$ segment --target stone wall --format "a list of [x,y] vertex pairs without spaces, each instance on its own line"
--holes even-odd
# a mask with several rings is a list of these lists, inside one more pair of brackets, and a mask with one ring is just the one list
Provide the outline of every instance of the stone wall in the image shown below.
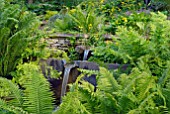
[[[86,34],[75,34],[77,35],[72,34],[68,34],[54,33],[56,34],[52,34],[47,38],[46,39],[47,44],[48,42],[48,47],[53,48],[61,49],[62,50],[66,50],[64,51],[68,50],[68,47],[71,46],[70,40],[69,39],[73,37],[77,38],[76,39],[76,46],[79,45],[81,45],[81,43],[80,39],[83,38],[87,38],[90,36]],[[105,35],[103,35],[103,37],[106,41],[108,40],[112,40],[112,36],[107,34]]]

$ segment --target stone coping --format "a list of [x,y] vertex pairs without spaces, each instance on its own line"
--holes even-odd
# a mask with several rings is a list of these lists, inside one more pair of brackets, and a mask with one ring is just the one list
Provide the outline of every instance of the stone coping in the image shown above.
[[[54,33],[50,35],[49,34],[49,38],[53,39],[54,38],[69,38],[73,37],[78,38],[89,38],[89,35],[87,34],[78,34],[64,33]],[[105,40],[112,40],[113,35],[109,34],[105,34],[104,33],[103,38],[105,38]]]

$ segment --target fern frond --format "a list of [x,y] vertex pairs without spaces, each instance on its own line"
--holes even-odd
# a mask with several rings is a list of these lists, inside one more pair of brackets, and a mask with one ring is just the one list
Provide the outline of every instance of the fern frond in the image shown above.
[[[39,69],[40,69],[39,67],[34,64],[28,63],[30,64],[24,64],[23,67],[24,68],[23,71],[24,71],[23,75],[26,77],[24,83],[23,82],[23,87],[25,88],[23,97],[24,103],[23,102],[24,109],[30,113],[37,114],[48,114],[52,113],[53,107],[52,103],[54,99],[52,97],[52,92],[50,91],[50,87],[49,83],[42,74]],[[28,69],[29,68],[31,69]]]
[[24,85],[25,88],[26,86],[26,90],[24,92],[24,106],[26,107],[25,109],[29,112],[35,114],[49,114],[51,113],[53,108],[52,103],[53,99],[52,98],[52,93],[49,88],[49,84],[45,78],[41,74],[34,72],[32,72],[32,75],[31,75],[29,80]]
[[8,105],[4,100],[0,99],[0,109],[4,110],[5,112],[9,112],[11,114],[11,113],[14,114],[28,114],[28,112],[24,111],[22,108],[13,106],[12,105]]
[[115,98],[112,94],[106,92],[100,91],[98,90],[96,93],[97,96],[96,96],[99,100],[100,104],[99,102],[99,109],[97,109],[101,112],[100,113],[104,114],[119,113],[120,113],[121,108],[119,104],[117,98],[116,100],[116,96]]
[[[83,72],[84,77],[85,75],[89,76],[94,75],[98,75],[99,71],[98,73],[98,70],[93,70],[81,69],[80,68],[78,69],[82,74]],[[79,79],[78,81],[80,81]]]
[[134,98],[134,95],[128,94],[122,94],[122,95],[117,97],[120,97],[118,99],[118,103],[120,107],[120,113],[123,114],[127,113],[128,111],[133,110],[136,106],[137,102],[134,100],[137,98]]
[[153,76],[150,76],[146,73],[142,73],[141,76],[142,74],[142,78],[140,78],[140,79],[136,81],[136,88],[135,93],[136,91],[138,101],[142,101],[150,92],[150,91],[152,88],[156,88],[156,85],[155,80]]
[[[148,73],[144,71],[143,72],[139,71],[139,69],[138,68],[134,68],[131,73],[132,74],[126,75],[121,75],[119,79],[119,80],[123,86],[123,88],[120,92],[120,98],[118,95],[118,100],[119,104],[122,109],[123,112],[121,113],[127,113],[138,112],[143,113],[144,110],[144,112],[147,110],[151,111],[151,109],[147,109],[147,107],[152,108],[150,107],[155,108],[156,104],[156,103],[154,100],[155,97],[156,99],[158,95],[161,96],[162,99],[164,99],[160,92],[156,91],[157,90],[156,82],[156,78],[152,76],[151,76],[150,72]],[[154,89],[155,91],[153,91]]]
[[109,93],[116,92],[120,89],[121,89],[121,87],[118,83],[116,79],[114,78],[113,74],[106,69],[101,67],[100,70],[97,82],[98,82],[98,86],[99,90],[101,90]]
[[[75,114],[89,114],[87,113],[94,114],[110,114],[114,113],[121,114],[127,114],[125,113],[131,114],[138,113],[145,114],[149,113],[153,114],[166,113],[169,111],[169,100],[167,100],[170,92],[170,82],[166,81],[166,86],[163,88],[159,88],[162,87],[157,85],[157,78],[152,76],[150,72],[151,71],[145,70],[141,71],[137,68],[132,69],[131,73],[128,75],[124,74],[119,77],[118,80],[114,78],[113,74],[106,69],[101,67],[99,73],[97,73],[97,80],[98,84],[97,89],[94,93],[93,90],[93,86],[87,82],[86,83],[83,79],[83,73],[87,74],[93,73],[90,71],[82,70],[80,70],[84,72],[77,78],[76,82],[72,86],[71,92],[67,93],[67,94],[64,98],[63,96],[63,101],[59,109],[56,113],[57,114],[68,114],[66,113]],[[81,84],[77,83],[80,82]]]
[[81,102],[79,98],[81,97],[77,91],[73,92],[71,92],[67,93],[67,94],[64,98],[63,96],[62,102],[59,108],[60,109],[53,113],[54,114],[90,114],[90,112],[86,110],[86,108]]
[[89,112],[93,114],[108,113],[108,114],[110,113],[117,112],[119,108],[118,104],[116,100],[112,95],[112,94],[102,91],[101,92],[98,88],[94,93],[94,86],[91,84],[85,81],[81,81],[81,85],[80,85],[78,90],[80,94],[81,95],[80,100]]
[[[22,93],[18,86],[12,82],[12,81],[5,78],[0,77],[0,79],[1,89],[3,90],[3,91],[2,93],[1,91],[1,97],[3,97],[6,99],[11,99],[7,102],[10,104],[15,106],[22,107],[23,101],[22,97]],[[7,94],[4,96],[3,96],[3,92],[4,92]]]
[[[95,93],[91,91],[92,92],[89,91],[90,87],[89,89],[85,89],[80,87],[79,90],[80,97],[79,98],[82,104],[90,114],[98,113],[101,111],[99,110],[100,108],[98,105],[98,100]],[[86,83],[88,83],[87,81]]]
[[82,84],[78,84],[78,81],[76,81],[71,87],[71,92],[67,93],[67,95],[66,96],[62,98],[62,104],[60,106],[58,111],[54,113],[59,114],[68,114],[66,113],[75,114],[92,114],[100,112],[99,109],[100,109],[98,105],[98,101],[96,95],[96,93],[94,91],[94,86],[88,82],[81,80],[84,75],[80,75],[77,80]]
[[166,100],[166,104],[169,111],[170,113],[170,98],[169,100],[170,92],[170,80],[166,85],[166,86],[167,87],[163,88],[162,92],[163,90],[163,95],[165,96]]
[[[153,98],[157,93],[158,92],[154,92],[149,95],[140,103],[139,107],[141,110],[143,106],[144,107],[147,102],[148,104],[150,99],[151,100],[152,100],[152,96]],[[150,102],[150,104],[151,103],[153,102]]]
[[159,79],[158,84],[162,86],[162,87],[165,86],[167,81],[170,80],[170,69],[169,64],[170,66],[170,62],[168,62],[167,65],[167,69],[165,69],[162,75]]

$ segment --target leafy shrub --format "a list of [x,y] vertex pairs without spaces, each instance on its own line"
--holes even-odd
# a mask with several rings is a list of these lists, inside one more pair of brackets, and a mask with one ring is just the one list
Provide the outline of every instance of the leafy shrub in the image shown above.
[[132,27],[137,29],[138,30],[137,22],[147,23],[151,21],[150,19],[150,15],[147,14],[147,12],[143,12],[139,13],[135,12],[128,12],[132,14],[125,15],[127,14],[118,15],[115,19],[114,17],[110,22],[110,25],[106,28],[106,32],[107,31],[113,34],[114,36],[116,32],[118,27],[121,26],[131,27],[132,25]]
[[115,7],[114,9],[116,13],[117,12],[122,13],[123,12],[135,10],[138,10],[144,6],[144,5],[143,1],[137,0],[117,0],[113,1],[109,0],[107,2],[106,0],[106,4],[105,8],[106,6],[109,10],[110,9],[109,6],[113,5],[112,6],[112,8]]
[[104,21],[104,20],[103,16],[97,16],[97,15],[94,10],[94,8],[92,11],[92,7],[89,3],[89,6],[87,10],[83,10],[81,7],[81,5],[79,5],[74,9],[69,10],[68,13],[65,14],[61,19],[57,19],[55,23],[57,29],[58,28],[60,30],[65,31],[67,30],[71,30],[84,33],[95,33],[100,31],[102,27],[101,27]]
[[[105,47],[95,48],[94,50],[94,54],[98,59],[104,61],[105,63],[109,59],[108,63],[109,62],[118,62],[123,61],[120,63],[130,63],[136,66],[137,62],[141,59],[147,63],[152,71],[153,75],[158,75],[162,74],[164,68],[165,69],[166,69],[166,65],[168,60],[170,60],[170,56],[169,37],[169,30],[170,22],[168,19],[167,21],[167,16],[159,12],[158,14],[154,13],[152,13],[147,17],[143,19],[143,17],[141,17],[142,20],[137,19],[139,20],[128,22],[132,23],[127,26],[125,25],[121,27],[119,27],[116,33],[116,37],[113,39],[115,43],[110,43],[106,45],[109,45]],[[101,48],[103,48],[103,50],[101,54]],[[109,47],[109,51],[107,48]]]
[[24,7],[22,7],[19,5],[15,4],[11,4],[8,2],[1,0],[0,1],[1,5],[0,10],[0,52],[0,76],[6,76],[10,74],[10,72],[14,70],[17,64],[21,61],[22,57],[22,55],[27,47],[30,46],[34,45],[34,42],[39,38],[36,32],[39,26],[39,22],[34,14],[26,11]]

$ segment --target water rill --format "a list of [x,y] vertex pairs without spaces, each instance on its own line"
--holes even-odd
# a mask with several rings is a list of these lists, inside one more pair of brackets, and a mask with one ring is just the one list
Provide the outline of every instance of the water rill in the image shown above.
[[88,55],[90,50],[86,49],[88,50],[84,50],[84,53],[83,60],[87,60]]
[[[76,67],[76,65],[74,64],[69,64],[71,65],[66,65],[65,68],[63,79],[62,83],[61,94],[61,99],[63,95],[64,96],[66,92],[67,85],[69,77],[70,72],[72,68]],[[61,100],[61,101],[62,101],[63,100]]]

